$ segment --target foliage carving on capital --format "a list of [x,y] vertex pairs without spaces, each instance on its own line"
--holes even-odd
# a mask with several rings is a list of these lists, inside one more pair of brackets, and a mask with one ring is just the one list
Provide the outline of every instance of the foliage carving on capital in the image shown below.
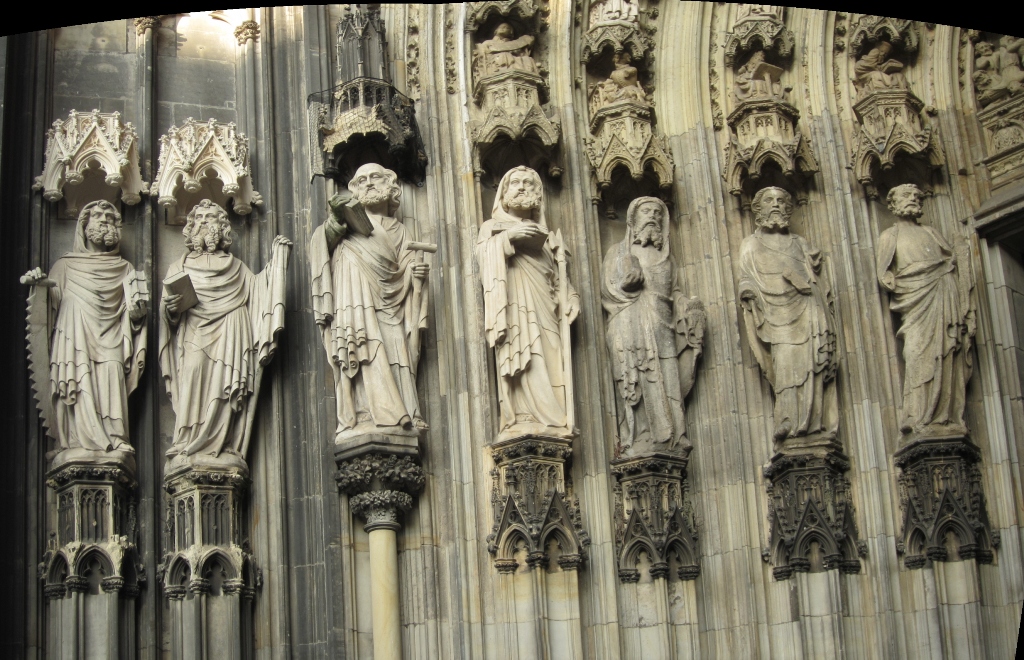
[[[51,203],[65,198],[67,218],[77,218],[81,205],[98,200],[115,201],[117,192],[121,192],[121,201],[128,205],[138,204],[143,194],[148,194],[149,186],[142,180],[139,167],[138,136],[132,124],[122,122],[120,112],[102,113],[98,110],[87,113],[72,110],[66,119],[54,121],[48,131],[43,172],[35,178],[32,189],[43,191],[43,198]],[[103,173],[103,178],[93,176],[93,172]]]
[[234,34],[240,47],[250,40],[254,41],[258,39],[260,35],[260,24],[254,20],[245,20],[234,29]]
[[371,491],[377,481],[388,491],[399,491],[415,495],[421,491],[425,483],[425,478],[422,468],[410,457],[391,454],[373,453],[344,461],[338,464],[338,472],[335,478],[340,491],[353,495]]

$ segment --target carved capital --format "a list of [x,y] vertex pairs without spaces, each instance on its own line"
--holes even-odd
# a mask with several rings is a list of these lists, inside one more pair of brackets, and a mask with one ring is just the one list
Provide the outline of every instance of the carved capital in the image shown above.
[[187,589],[185,586],[177,585],[167,586],[164,589],[164,593],[167,598],[171,600],[182,600],[186,597]]
[[69,592],[76,593],[86,593],[89,589],[88,579],[82,576],[76,576],[69,576],[64,580],[64,585]]
[[123,577],[115,576],[111,576],[103,579],[101,585],[104,592],[111,593],[119,592],[125,585],[125,581]]
[[366,522],[364,526],[365,531],[369,532],[379,529],[389,529],[397,531],[401,528],[399,520],[401,513],[410,510],[412,506],[412,497],[407,493],[391,490],[382,490],[361,493],[352,497],[349,502],[353,514],[363,518]]
[[139,17],[134,19],[134,25],[138,36],[144,36],[147,30],[155,30],[159,25],[159,16],[149,16],[145,17]]
[[339,491],[352,495],[373,490],[401,491],[413,495],[421,491],[425,483],[425,478],[422,468],[409,456],[397,456],[393,454],[373,453],[339,462],[335,478]]
[[245,20],[234,29],[234,36],[236,37],[239,46],[243,46],[248,41],[254,41],[260,37],[260,25],[254,20]]
[[64,584],[46,584],[43,589],[44,597],[50,600],[57,600],[65,598],[68,590],[67,586]]

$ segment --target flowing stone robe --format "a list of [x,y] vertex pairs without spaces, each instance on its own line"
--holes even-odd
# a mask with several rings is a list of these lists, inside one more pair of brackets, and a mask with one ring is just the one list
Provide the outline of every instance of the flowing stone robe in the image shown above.
[[[687,300],[680,291],[676,272],[669,255],[667,217],[663,222],[663,248],[634,245],[632,227],[623,241],[610,249],[604,260],[602,302],[609,315],[606,332],[619,402],[619,438],[624,454],[628,456],[650,451],[662,451],[685,454],[692,446],[686,435],[684,400],[694,383],[694,361],[701,351],[705,319],[702,306],[697,299]],[[633,292],[622,289],[623,279],[635,268],[643,269],[643,286]]]
[[129,301],[125,300],[124,281],[135,273],[132,265],[120,256],[118,248],[102,253],[87,252],[83,223],[78,223],[73,251],[56,260],[48,276],[57,284],[49,289],[50,317],[55,319],[51,338],[50,373],[51,398],[57,425],[56,433],[62,450],[77,449],[133,452],[128,436],[128,396],[136,387],[145,364],[147,330],[145,318],[136,323],[129,318]]
[[905,366],[901,428],[905,432],[925,430],[928,435],[965,434],[964,416],[966,384],[972,372],[970,345],[973,332],[968,324],[969,290],[959,282],[954,250],[935,228],[908,221],[900,221],[881,234],[877,250],[877,275],[882,286],[891,292],[889,308],[903,317],[897,336],[902,339]]
[[[572,374],[565,374],[560,326],[558,268],[550,234],[542,246],[535,249],[513,246],[506,231],[524,222],[503,209],[501,201],[507,185],[504,179],[499,187],[490,219],[481,226],[476,245],[476,253],[484,289],[485,330],[487,342],[494,350],[498,380],[501,438],[530,433],[568,437],[572,432],[567,427],[565,384]],[[539,210],[538,224],[547,229],[543,211]],[[568,283],[570,299],[577,295]]]
[[161,316],[159,358],[166,387],[176,416],[173,443],[167,456],[201,454],[218,458],[223,451],[240,457],[245,438],[248,407],[255,404],[251,397],[257,381],[258,365],[268,364],[277,347],[277,338],[284,325],[286,259],[275,256],[259,275],[253,274],[245,264],[228,253],[219,250],[213,253],[187,253],[170,265],[166,278],[184,271],[190,275],[199,303],[180,314],[177,320],[163,307]]
[[531,54],[531,49],[534,42],[534,37],[530,35],[523,35],[517,38],[505,40],[496,36],[477,45],[474,52],[473,63],[475,80],[491,75],[513,70],[537,74],[538,70],[536,63]]
[[822,270],[822,255],[802,237],[794,234],[779,234],[780,245],[774,247],[769,241],[772,237],[759,228],[744,240],[740,252],[741,277],[739,287],[749,343],[759,364],[775,393],[774,419],[776,440],[813,435],[835,438],[838,422],[836,393],[834,383],[837,364],[835,348],[835,320],[831,305],[831,288]]
[[[392,217],[376,218],[370,215],[373,230],[368,237],[351,232],[339,239],[340,227],[332,217],[314,231],[310,247],[313,305],[316,324],[321,328],[324,345],[335,377],[338,425],[336,439],[345,434],[382,428],[390,433],[411,431],[414,424],[425,428],[420,414],[416,389],[416,368],[420,354],[410,352],[410,338],[426,327],[426,289],[415,295],[411,267],[416,259],[416,252],[407,248],[410,240],[404,224]],[[326,231],[332,222],[334,231]]]

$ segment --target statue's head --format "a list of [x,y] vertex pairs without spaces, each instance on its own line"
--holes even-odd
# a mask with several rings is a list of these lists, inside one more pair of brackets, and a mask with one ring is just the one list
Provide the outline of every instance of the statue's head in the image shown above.
[[388,215],[392,215],[398,210],[401,193],[401,189],[397,182],[397,176],[395,172],[375,163],[368,163],[359,167],[348,184],[349,191],[365,206],[374,206],[386,201],[388,205]]
[[109,250],[119,245],[121,234],[122,216],[113,204],[105,200],[100,200],[89,203],[82,208],[78,220],[85,239],[103,251]]
[[520,216],[523,212],[534,211],[540,207],[542,202],[543,188],[541,179],[536,171],[528,167],[518,166],[508,171],[504,176],[499,184],[498,193],[502,207],[507,211],[516,212]]
[[495,37],[504,40],[511,40],[514,36],[514,31],[511,25],[508,23],[503,22],[496,27],[494,34]]
[[922,202],[925,194],[914,184],[903,184],[894,187],[890,190],[886,198],[889,210],[896,216],[903,219],[918,219],[923,213]]
[[661,250],[665,242],[665,229],[668,216],[668,210],[666,204],[660,199],[653,197],[641,197],[632,201],[627,211],[627,225],[631,235],[633,244],[643,247],[653,245],[656,249]]
[[624,51],[617,52],[613,54],[613,63],[617,66],[623,67],[631,64],[631,54],[626,50],[622,50]]
[[1000,46],[1007,47],[1011,45],[1016,39],[1016,37],[1009,35],[1002,35],[999,39]]
[[231,227],[227,212],[219,205],[208,199],[204,199],[196,205],[188,215],[183,232],[186,248],[196,251],[213,253],[219,249],[226,249],[231,245],[233,236]]
[[779,231],[788,229],[794,206],[793,199],[790,193],[784,189],[775,186],[763,188],[756,193],[751,203],[751,209],[754,215],[755,224],[759,227],[772,231]]
[[975,46],[975,54],[979,56],[987,56],[991,55],[994,51],[992,44],[986,41],[979,41]]
[[755,50],[747,61],[747,67],[754,67],[761,63],[765,61],[765,52],[762,50]]

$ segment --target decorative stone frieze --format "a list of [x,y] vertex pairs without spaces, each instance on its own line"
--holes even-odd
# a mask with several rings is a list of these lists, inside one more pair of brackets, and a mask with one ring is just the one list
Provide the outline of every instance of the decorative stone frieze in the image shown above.
[[670,566],[676,567],[676,577],[683,580],[693,580],[700,574],[700,554],[695,516],[686,479],[687,456],[659,453],[633,458],[622,458],[611,461],[611,470],[618,480],[615,490],[615,539],[619,579],[624,582],[635,582],[640,578],[638,566],[641,553],[646,553],[651,566],[650,573],[654,578],[668,578]]
[[784,7],[779,5],[738,4],[736,18],[725,44],[724,59],[725,65],[732,67],[743,54],[758,49],[772,52],[782,58],[790,57],[795,44],[795,36],[784,24]]
[[97,110],[87,113],[71,110],[67,119],[54,121],[47,133],[44,170],[34,181],[33,190],[42,190],[45,201],[55,202],[64,199],[66,218],[77,218],[81,207],[90,202],[99,200],[116,201],[118,190],[122,202],[128,205],[138,204],[143,194],[148,194],[149,186],[142,180],[139,167],[138,136],[132,124],[122,122],[120,112],[102,113]]
[[249,139],[243,134],[237,132],[235,123],[221,123],[214,119],[202,123],[189,117],[181,127],[173,126],[160,139],[159,167],[153,186],[159,205],[168,210],[168,222],[172,224],[185,224],[185,217],[201,199],[209,199],[226,208],[230,199],[232,208],[237,215],[248,215],[254,206],[261,206],[263,202],[261,195],[253,189],[249,157]]
[[981,451],[963,435],[942,438],[921,438],[904,446],[895,454],[895,466],[901,470],[899,478],[899,498],[903,514],[897,549],[904,559],[904,565],[911,569],[922,568],[928,561],[956,561],[974,558],[980,563],[991,563],[1000,542],[1000,533],[992,527],[987,514],[980,469]]
[[495,557],[494,566],[500,572],[515,572],[519,566],[514,555],[525,550],[526,562],[532,568],[546,565],[549,559],[547,547],[552,540],[557,543],[560,555],[559,564],[564,570],[575,570],[585,558],[590,541],[588,532],[583,530],[578,500],[572,493],[566,478],[566,462],[572,454],[570,439],[529,435],[491,444],[491,453],[495,466],[491,473],[493,484],[491,500],[495,524],[487,538],[488,550]]
[[770,527],[768,548],[763,551],[763,558],[773,564],[773,576],[780,580],[788,579],[795,572],[802,572],[838,569],[844,573],[858,573],[862,567],[859,557],[866,557],[866,545],[859,542],[849,482],[845,475],[849,468],[849,462],[837,443],[823,451],[783,453],[776,454],[764,472],[767,483],[769,521]]

